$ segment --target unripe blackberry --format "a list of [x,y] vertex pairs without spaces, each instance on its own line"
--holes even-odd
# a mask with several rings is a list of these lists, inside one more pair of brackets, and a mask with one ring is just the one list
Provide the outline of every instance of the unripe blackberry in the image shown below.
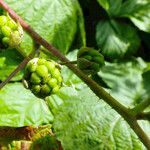
[[77,64],[78,68],[82,70],[84,72],[89,75],[90,74],[94,74],[98,72],[103,65],[104,67],[105,62],[104,64],[104,59],[103,55],[102,55],[96,50],[92,48],[86,47],[81,48],[78,52],[77,57]]
[[8,17],[4,15],[3,15],[1,16],[0,17],[0,25],[1,27],[5,25],[7,23],[8,19]]
[[17,23],[8,15],[4,16],[6,15],[1,15],[0,18],[0,40],[5,48],[11,47],[12,48],[17,48],[20,44],[22,40],[23,36],[23,30],[21,26]]
[[24,78],[25,83],[26,81],[27,86],[37,97],[41,98],[45,98],[45,97],[57,92],[58,92],[62,84],[62,79],[60,71],[60,68],[58,64],[51,60],[47,60],[40,58],[35,58],[31,60],[30,60],[27,65],[25,69]]

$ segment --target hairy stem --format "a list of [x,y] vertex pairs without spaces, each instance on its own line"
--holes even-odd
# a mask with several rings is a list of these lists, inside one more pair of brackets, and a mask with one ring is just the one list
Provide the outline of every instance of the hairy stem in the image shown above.
[[38,44],[40,44],[47,49],[55,56],[60,60],[65,63],[67,67],[71,69],[74,73],[86,83],[90,88],[99,98],[104,100],[107,103],[114,109],[128,122],[131,127],[141,140],[145,146],[149,149],[150,149],[150,140],[144,132],[137,123],[135,118],[129,110],[115,99],[100,86],[86,75],[74,65],[70,63],[66,63],[67,62],[69,62],[69,60],[63,55],[54,47],[50,44],[37,33],[20,17],[11,9],[10,9],[6,3],[1,0],[0,1],[0,5],[9,13],[12,18],[20,22],[21,25],[30,35]]

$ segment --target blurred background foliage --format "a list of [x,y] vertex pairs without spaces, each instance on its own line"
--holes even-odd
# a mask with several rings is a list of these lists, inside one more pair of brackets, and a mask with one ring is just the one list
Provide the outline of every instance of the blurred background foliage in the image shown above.
[[79,0],[84,14],[86,34],[87,46],[95,47],[96,48],[100,48],[101,52],[105,55],[108,60],[111,60],[115,58],[124,58],[124,57],[128,58],[132,54],[137,57],[141,57],[148,62],[150,59],[150,20],[150,4],[149,0],[115,0],[117,1],[109,0],[99,0],[95,1],[89,0],[84,0],[86,1]]

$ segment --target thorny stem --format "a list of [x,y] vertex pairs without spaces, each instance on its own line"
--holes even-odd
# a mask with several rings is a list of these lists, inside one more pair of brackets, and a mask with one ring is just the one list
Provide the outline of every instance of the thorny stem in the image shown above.
[[[71,69],[74,73],[84,81],[99,98],[104,100],[107,103],[114,109],[126,120],[137,135],[141,140],[145,146],[149,149],[150,149],[150,140],[136,121],[136,119],[129,110],[115,99],[100,86],[94,81],[91,79],[80,70],[72,64],[68,63],[66,63],[66,66]],[[0,6],[6,10],[10,15],[13,19],[18,20],[21,25],[30,35],[36,42],[40,44],[47,49],[55,56],[60,60],[63,62],[69,62],[69,60],[63,55],[54,47],[50,44],[37,33],[20,17],[10,8],[9,8],[7,4],[1,0],[0,1]]]

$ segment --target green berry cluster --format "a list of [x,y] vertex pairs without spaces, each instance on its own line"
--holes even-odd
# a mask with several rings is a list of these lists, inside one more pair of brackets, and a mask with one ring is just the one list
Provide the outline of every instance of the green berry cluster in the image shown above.
[[17,48],[21,42],[23,37],[23,31],[21,26],[13,20],[10,16],[6,15],[1,15],[0,18],[0,40],[3,45],[5,48],[9,47],[13,48]]
[[26,82],[26,87],[30,89],[37,97],[44,98],[47,96],[52,95],[50,94],[54,93],[58,92],[62,84],[62,79],[60,71],[60,69],[59,65],[55,62],[51,60],[47,60],[40,58],[35,58],[31,60],[30,60],[27,65],[25,69],[24,81]]
[[77,58],[77,65],[79,68],[80,69],[84,72],[88,74],[94,74],[98,72],[103,65],[104,67],[105,62],[104,64],[104,59],[103,55],[102,55],[96,50],[92,48],[88,47],[84,47],[82,48],[78,51]]

